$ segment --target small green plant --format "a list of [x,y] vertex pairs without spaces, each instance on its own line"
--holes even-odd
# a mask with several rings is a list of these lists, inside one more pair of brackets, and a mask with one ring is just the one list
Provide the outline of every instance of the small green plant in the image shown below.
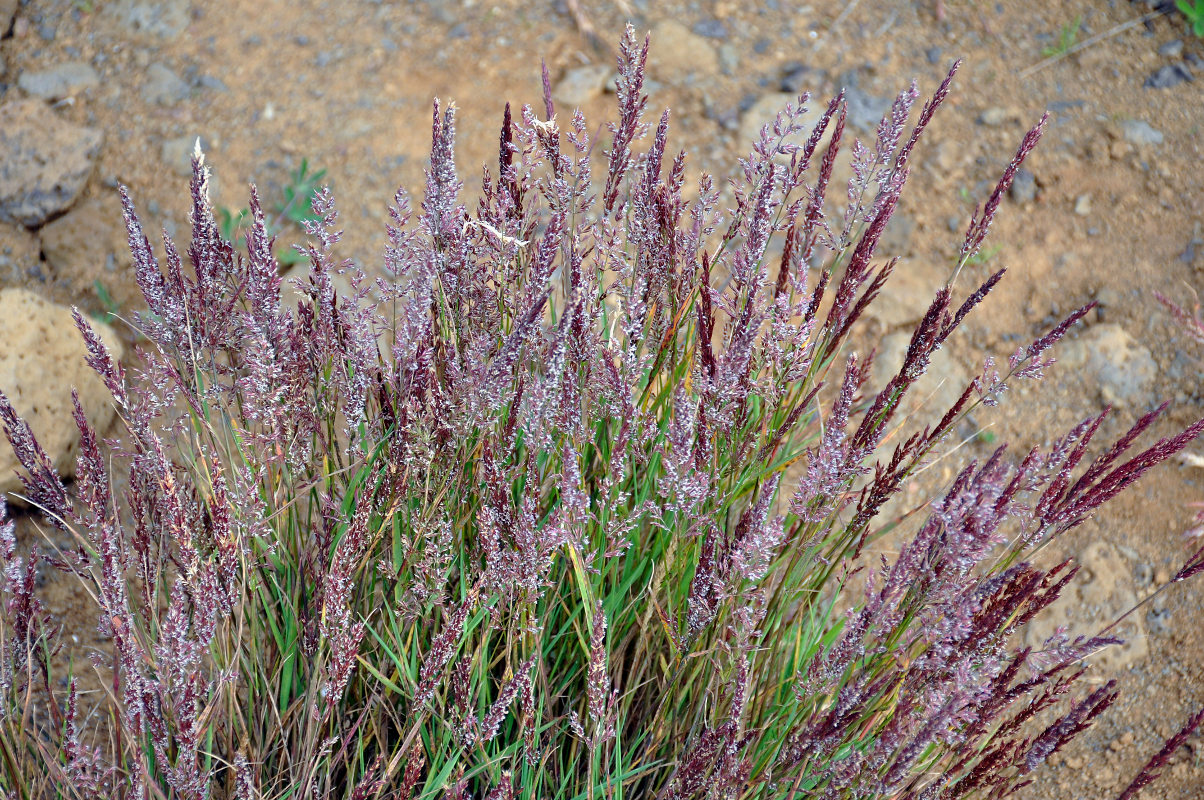
[[93,318],[102,323],[109,324],[116,318],[120,309],[120,305],[112,296],[105,285],[98,279],[94,281],[94,288],[97,298],[104,307],[104,311],[96,312],[92,314]]
[[1002,245],[993,245],[985,247],[977,253],[969,257],[966,262],[969,265],[984,265],[990,262],[1002,249]]
[[[308,160],[303,158],[299,167],[290,174],[290,182],[282,188],[283,199],[275,204],[276,217],[268,222],[268,236],[274,236],[281,232],[285,223],[291,223],[300,228],[307,221],[315,221],[319,219],[312,211],[312,203],[320,183],[326,175],[325,168],[310,172]],[[245,246],[245,234],[242,230],[251,224],[251,211],[244,207],[236,212],[228,208],[218,209],[219,227],[222,237],[240,247]],[[289,248],[277,254],[277,259],[285,268],[306,260],[305,256]]]
[[1067,55],[1072,47],[1076,44],[1078,34],[1080,30],[1082,21],[1082,15],[1078,15],[1074,20],[1063,25],[1060,31],[1057,44],[1043,49],[1041,54],[1048,58],[1057,58]]
[[1184,15],[1194,36],[1199,37],[1204,37],[1204,0],[1176,0],[1175,5],[1178,10]]

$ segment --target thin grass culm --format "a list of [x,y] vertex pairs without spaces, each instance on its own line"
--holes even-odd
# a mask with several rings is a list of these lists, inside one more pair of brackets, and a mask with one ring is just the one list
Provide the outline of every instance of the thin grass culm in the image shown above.
[[[869,303],[890,301],[892,261],[874,251],[900,199],[918,140],[949,92],[957,65],[922,108],[914,85],[899,95],[871,142],[847,144],[845,98],[829,101],[814,129],[802,128],[804,96],[767,127],[733,179],[730,210],[710,176],[685,193],[686,157],[669,149],[669,114],[646,123],[643,83],[648,44],[628,30],[620,45],[617,120],[596,143],[582,114],[556,114],[545,69],[543,109],[504,110],[497,166],[487,167],[476,212],[467,211],[454,161],[455,109],[434,104],[430,166],[420,211],[397,193],[385,256],[388,278],[372,282],[335,256],[340,236],[332,194],[318,189],[299,253],[311,268],[295,311],[287,305],[262,204],[252,189],[243,248],[226,241],[208,197],[208,169],[199,150],[193,158],[191,240],[183,253],[165,236],[159,260],[122,188],[130,246],[147,309],[131,321],[142,347],[123,367],[79,314],[76,321],[119,414],[120,437],[102,441],[77,403],[78,479],[65,485],[8,399],[0,395],[0,419],[24,467],[25,497],[74,547],[19,555],[11,522],[0,528],[4,599],[0,635],[0,795],[15,798],[367,798],[622,800],[1001,797],[1025,783],[1115,700],[1115,685],[1081,682],[1083,658],[1115,639],[1057,637],[1035,653],[1013,634],[1055,600],[1077,571],[1070,562],[1042,568],[1032,556],[1196,437],[1204,422],[1133,451],[1159,412],[1144,415],[1111,447],[1092,446],[1107,411],[1014,458],[1003,449],[964,465],[929,502],[891,560],[866,551],[894,519],[885,509],[933,458],[951,448],[960,422],[1019,382],[1040,379],[1054,346],[1091,308],[1084,307],[997,367],[992,362],[920,431],[896,436],[905,399],[934,356],[1003,276],[962,288],[1013,175],[1041,136],[1044,120],[1025,135],[913,334],[900,370],[879,390],[868,387],[869,363],[850,344]],[[107,649],[69,660],[61,630],[37,599],[35,572],[40,560],[73,574],[94,604]],[[847,146],[854,158],[847,205],[827,203],[838,153]],[[350,270],[354,291],[336,292],[333,275]],[[87,669],[101,689],[82,693],[77,678]]]

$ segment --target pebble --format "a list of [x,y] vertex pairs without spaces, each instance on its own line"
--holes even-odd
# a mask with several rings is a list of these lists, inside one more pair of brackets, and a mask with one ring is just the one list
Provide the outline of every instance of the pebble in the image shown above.
[[729,43],[724,43],[718,47],[718,55],[720,70],[725,76],[733,76],[738,73],[740,66],[740,54],[739,49]]
[[696,34],[704,37],[722,40],[727,39],[729,34],[727,28],[721,21],[712,18],[700,21],[696,23],[692,26],[692,31]]
[[[164,164],[177,175],[183,177],[191,177],[192,173],[191,160],[197,138],[197,134],[190,134],[162,141],[161,149],[161,158]],[[204,152],[209,152],[211,145],[207,137],[201,136],[201,147]],[[215,180],[215,176],[210,175],[211,184]]]
[[929,64],[935,65],[941,62],[943,53],[942,49],[939,47],[931,47],[925,51],[925,56]]
[[1149,76],[1143,84],[1145,88],[1165,89],[1174,87],[1182,83],[1194,80],[1191,70],[1182,62],[1161,67]]
[[1121,125],[1124,138],[1127,142],[1136,145],[1157,145],[1162,143],[1164,139],[1163,133],[1142,120],[1125,120]]
[[799,62],[790,62],[783,67],[783,74],[780,84],[781,91],[798,95],[805,91],[814,91],[824,79],[823,73]]
[[905,257],[913,254],[911,246],[913,235],[916,229],[916,223],[913,218],[897,210],[892,215],[885,229],[882,233],[875,253],[879,257]]
[[863,132],[873,132],[883,117],[891,107],[894,98],[872,95],[854,86],[845,86],[845,94],[848,110],[848,122],[855,128]]
[[1023,205],[1033,202],[1037,194],[1037,184],[1034,174],[1027,169],[1021,168],[1016,173],[1009,189],[1009,198],[1018,204]]
[[211,75],[206,74],[202,74],[196,81],[197,86],[203,89],[225,93],[229,91],[228,87],[221,79]]
[[1009,110],[1002,107],[991,107],[986,109],[979,115],[978,120],[979,124],[989,127],[998,127],[1015,118],[1015,115]]
[[1184,47],[1182,40],[1178,39],[1174,39],[1161,44],[1158,49],[1158,54],[1162,56],[1172,58],[1180,56],[1182,54]]
[[85,62],[74,61],[61,64],[46,70],[22,72],[17,82],[19,87],[28,94],[52,101],[72,96],[85,89],[91,88],[99,85],[99,76],[94,68]]
[[105,3],[102,7],[102,13],[114,20],[129,32],[166,40],[174,39],[184,32],[191,20],[190,0],[117,0],[112,3]]
[[190,92],[190,86],[173,71],[162,63],[153,63],[146,69],[146,81],[142,89],[142,96],[147,102],[164,106],[172,106],[187,98]]
[[557,102],[562,103],[571,108],[579,107],[603,93],[614,72],[612,67],[602,64],[591,64],[568,70],[554,88],[553,95]]
[[1074,208],[1074,214],[1081,216],[1088,216],[1091,212],[1091,194],[1083,194],[1076,197]]
[[61,119],[39,99],[28,99],[0,105],[0,221],[15,221],[32,228],[72,206],[92,171],[104,137],[99,130],[76,126]]

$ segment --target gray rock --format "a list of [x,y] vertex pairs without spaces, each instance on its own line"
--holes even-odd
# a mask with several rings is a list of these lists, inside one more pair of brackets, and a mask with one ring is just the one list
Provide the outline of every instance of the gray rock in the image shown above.
[[1063,342],[1054,356],[1069,370],[1081,371],[1092,385],[1097,387],[1102,401],[1120,407],[1129,407],[1140,411],[1152,404],[1154,387],[1158,374],[1158,367],[1149,350],[1118,324],[1102,323],[1093,326],[1078,339]]
[[664,83],[680,82],[692,78],[715,75],[719,70],[719,60],[716,50],[709,40],[694,33],[684,25],[674,20],[664,20],[654,26],[650,35],[652,44],[649,54],[649,78]]
[[1026,169],[1021,168],[1017,172],[1009,189],[1009,196],[1012,201],[1022,205],[1033,202],[1037,194],[1037,185],[1034,174]]
[[[195,133],[162,141],[161,149],[161,158],[164,164],[176,174],[182,177],[191,177],[192,173],[191,160],[198,137]],[[201,136],[201,147],[204,152],[208,152],[211,147],[207,137]],[[211,175],[211,182],[216,178]]]
[[197,80],[197,86],[200,88],[223,93],[229,91],[228,87],[221,79],[211,75],[203,74]]
[[61,64],[46,70],[22,72],[17,82],[19,87],[28,94],[47,100],[56,100],[72,96],[86,89],[99,85],[99,75],[90,65],[84,62],[74,61]]
[[118,0],[111,4],[106,3],[103,7],[103,12],[130,33],[160,39],[168,40],[176,38],[189,26],[191,16],[189,0]]
[[1143,84],[1145,88],[1165,89],[1174,87],[1184,82],[1189,82],[1195,79],[1189,67],[1182,63],[1177,63],[1161,67],[1149,76]]
[[103,140],[101,131],[76,126],[62,120],[40,100],[28,99],[0,105],[0,221],[9,222],[15,221],[30,227],[36,227],[70,207],[86,183]]
[[725,76],[733,76],[739,71],[740,65],[740,52],[738,48],[729,43],[724,43],[718,47],[718,54],[720,70]]
[[1158,49],[1159,55],[1172,58],[1180,56],[1182,54],[1184,47],[1182,40],[1178,39],[1173,39],[1162,44]]
[[925,55],[928,63],[935,65],[941,62],[942,54],[942,48],[934,46],[926,50]]
[[1162,143],[1164,139],[1163,133],[1142,120],[1126,120],[1121,125],[1124,138],[1127,142],[1136,145],[1157,145]]
[[604,92],[614,72],[612,67],[601,64],[591,64],[569,70],[554,87],[553,95],[557,102],[572,108],[581,106]]
[[187,83],[168,67],[160,63],[153,63],[147,69],[145,82],[142,89],[142,96],[147,102],[165,106],[175,105],[189,96],[190,88]]
[[704,37],[725,40],[729,35],[726,27],[720,20],[711,18],[697,22],[692,27],[692,31],[696,34]]
[[848,122],[855,128],[865,133],[874,131],[883,117],[891,107],[894,98],[874,95],[868,93],[854,86],[845,86],[848,111]]
[[824,76],[821,71],[798,62],[791,62],[784,66],[780,87],[782,91],[797,95],[805,91],[810,91],[814,93],[817,88],[824,80]]
[[906,257],[912,254],[911,244],[916,225],[913,218],[897,210],[892,215],[880,238],[875,253],[880,258]]

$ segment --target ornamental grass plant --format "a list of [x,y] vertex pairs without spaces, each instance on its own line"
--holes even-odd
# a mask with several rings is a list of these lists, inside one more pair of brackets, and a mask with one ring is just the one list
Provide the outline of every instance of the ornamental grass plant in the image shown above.
[[[870,143],[849,142],[844,97],[833,98],[812,130],[802,127],[804,97],[785,109],[738,167],[729,210],[710,176],[685,200],[686,156],[670,148],[668,113],[648,123],[642,87],[648,46],[629,29],[620,46],[617,121],[595,138],[582,115],[555,109],[545,68],[544,108],[503,114],[498,163],[487,167],[477,208],[467,210],[453,158],[455,109],[434,104],[431,162],[419,211],[397,193],[385,256],[388,278],[372,282],[336,256],[340,234],[330,191],[318,191],[299,252],[311,265],[296,311],[282,303],[280,270],[254,188],[244,251],[224,239],[208,197],[208,170],[199,151],[193,160],[191,238],[184,253],[165,235],[159,261],[123,188],[130,247],[147,310],[131,320],[142,345],[129,365],[117,364],[82,315],[75,319],[120,416],[120,437],[102,441],[76,403],[81,444],[76,481],[66,486],[6,397],[0,417],[23,466],[26,500],[73,545],[18,554],[11,521],[0,530],[4,598],[0,635],[0,794],[15,798],[549,798],[583,800],[719,798],[962,798],[1003,796],[1037,776],[1044,762],[1116,699],[1114,683],[1085,687],[1082,658],[1114,639],[1057,637],[1038,650],[1018,646],[1017,630],[1056,599],[1077,568],[1037,566],[1033,555],[1195,438],[1204,423],[1137,449],[1159,412],[1144,415],[1111,446],[1094,447],[1106,411],[1014,458],[1003,448],[962,467],[926,507],[895,558],[876,563],[866,549],[896,523],[883,509],[948,445],[961,420],[1020,381],[1040,379],[1054,346],[1091,306],[980,374],[918,432],[889,441],[903,402],[935,354],[1003,277],[962,286],[1017,168],[1039,139],[1045,120],[1029,131],[969,228],[948,280],[915,328],[901,368],[883,388],[866,385],[871,357],[852,354],[849,337],[871,302],[889,302],[894,261],[875,252],[903,190],[919,138],[948,94],[957,66],[919,110],[915,85],[899,94]],[[111,646],[59,672],[65,633],[38,601],[34,573],[42,560],[77,577]],[[852,150],[853,180],[831,187],[838,151]],[[84,696],[74,675],[94,668],[105,691]],[[331,275],[351,271],[354,292],[336,293]],[[1198,552],[1174,580],[1204,569]],[[1163,764],[1156,755],[1127,796]]]

